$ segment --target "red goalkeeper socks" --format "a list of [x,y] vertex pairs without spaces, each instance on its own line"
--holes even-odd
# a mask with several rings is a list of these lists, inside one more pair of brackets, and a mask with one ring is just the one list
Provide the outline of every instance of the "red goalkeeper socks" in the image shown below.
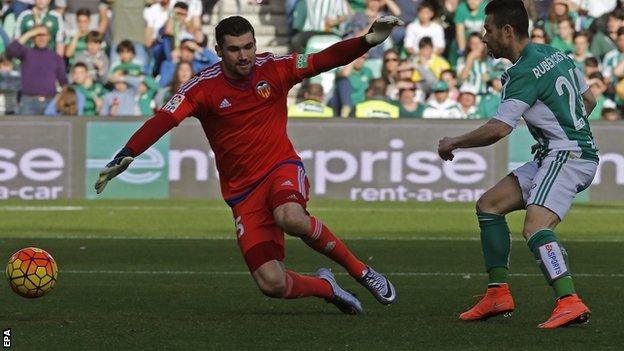
[[285,287],[283,298],[288,299],[293,299],[313,296],[328,299],[333,298],[333,293],[331,285],[323,279],[312,276],[301,275],[295,272],[286,270]]
[[351,276],[357,279],[361,278],[366,272],[367,269],[365,265],[353,255],[344,243],[337,237],[324,225],[315,217],[310,217],[311,221],[311,227],[310,232],[304,240],[304,242],[318,252],[322,253],[345,268]]

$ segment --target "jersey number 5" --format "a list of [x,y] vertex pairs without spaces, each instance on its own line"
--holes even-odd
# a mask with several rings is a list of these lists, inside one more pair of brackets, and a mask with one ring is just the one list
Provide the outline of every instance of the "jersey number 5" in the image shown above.
[[[555,86],[557,92],[560,97],[564,95],[563,87],[565,87],[568,92],[569,104],[570,116],[574,124],[575,130],[580,130],[585,126],[585,122],[583,117],[579,118],[576,112],[576,103],[579,98],[576,93],[578,90],[576,86],[576,82],[574,78],[574,74],[575,74],[573,69],[569,69],[571,81],[563,76],[559,76],[556,81]],[[580,100],[580,104],[583,116],[587,115],[586,114],[585,107],[583,102],[584,101]]]

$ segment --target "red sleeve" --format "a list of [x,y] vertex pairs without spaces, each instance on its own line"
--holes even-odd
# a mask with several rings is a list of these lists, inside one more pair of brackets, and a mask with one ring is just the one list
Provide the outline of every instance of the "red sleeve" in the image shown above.
[[295,65],[295,76],[301,79],[311,77],[334,68],[346,65],[353,61],[367,52],[373,47],[364,41],[363,37],[356,37],[336,43],[325,49],[317,53],[306,55],[300,54],[296,54]]
[[131,150],[134,157],[138,156],[159,140],[164,135],[180,123],[171,114],[160,111],[142,125],[133,135],[125,146]]
[[197,115],[199,110],[198,105],[194,102],[197,100],[196,95],[200,93],[198,86],[198,81],[195,77],[180,88],[156,114],[142,125],[134,134],[127,143],[126,147],[132,150],[134,157],[138,156],[159,140],[165,134],[187,117]]

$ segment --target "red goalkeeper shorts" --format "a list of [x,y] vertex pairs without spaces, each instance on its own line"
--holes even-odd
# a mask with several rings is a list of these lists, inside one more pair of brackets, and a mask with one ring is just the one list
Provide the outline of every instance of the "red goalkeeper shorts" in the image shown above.
[[234,205],[232,209],[235,222],[238,245],[244,257],[250,272],[253,272],[264,263],[273,260],[284,261],[284,233],[277,225],[273,216],[273,210],[283,204],[291,202],[300,203],[305,209],[308,199],[309,183],[302,164],[298,162],[284,164],[271,172],[244,200]]

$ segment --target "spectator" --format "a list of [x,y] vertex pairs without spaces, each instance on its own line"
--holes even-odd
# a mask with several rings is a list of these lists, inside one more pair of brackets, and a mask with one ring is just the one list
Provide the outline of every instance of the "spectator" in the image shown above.
[[440,73],[445,70],[452,69],[448,61],[434,52],[434,46],[430,37],[424,36],[420,41],[418,45],[419,49],[417,54],[414,60],[415,66],[421,66],[432,72],[436,80],[440,79]]
[[170,2],[170,9],[179,3],[183,3],[187,5],[188,10],[187,11],[186,23],[193,28],[194,34],[201,34],[202,17],[203,9],[203,5],[201,0],[178,0],[174,2]]
[[97,116],[102,107],[102,98],[106,91],[101,83],[92,79],[89,74],[87,65],[81,62],[77,62],[72,68],[72,88],[85,97],[84,109],[81,115],[88,116]]
[[153,115],[155,110],[156,110],[155,97],[158,91],[159,87],[153,78],[149,76],[144,76],[142,80],[139,84],[137,89],[138,103],[139,111],[141,116],[145,117],[149,117]]
[[489,118],[494,117],[498,109],[501,99],[502,83],[499,77],[495,77],[491,82],[490,88],[487,94],[481,95],[479,101],[477,114],[479,118]]
[[589,50],[589,43],[590,35],[587,31],[577,32],[574,36],[574,53],[570,55],[573,59],[577,67],[582,71],[584,71],[585,62],[588,58],[593,57]]
[[76,15],[77,29],[76,33],[70,36],[67,36],[65,44],[65,52],[64,56],[69,60],[69,64],[72,65],[75,63],[75,55],[79,54],[84,51],[86,51],[87,43],[87,36],[89,33],[89,27],[91,19],[91,13],[87,8],[76,11]]
[[399,107],[399,116],[402,118],[422,118],[423,109],[422,105],[418,103],[415,88],[401,88],[398,93],[399,99],[396,103]]
[[593,57],[588,57],[586,60],[584,67],[584,73],[586,77],[588,77],[592,74],[596,72],[600,72],[599,62],[597,58]]
[[591,41],[590,50],[593,56],[601,59],[609,52],[617,48],[616,44],[618,35],[618,31],[624,24],[624,9],[619,8],[615,10],[607,15],[606,25],[603,27],[598,27]]
[[109,12],[110,10],[110,0],[55,0],[57,11],[62,12],[64,19],[66,35],[75,35],[80,31],[78,23],[78,13],[81,10],[88,10],[90,14],[89,21],[87,27],[87,31],[96,31],[104,35],[108,31],[110,24]]
[[356,104],[360,102],[364,101],[367,87],[369,83],[373,78],[373,73],[369,68],[364,66],[367,56],[365,54],[337,71],[336,87],[332,107],[336,111],[340,111],[340,116],[345,117],[349,116]]
[[617,35],[617,48],[613,50],[606,54],[603,60],[603,69],[602,74],[611,84],[615,84],[620,78],[624,77],[624,26],[618,30]]
[[[596,99],[596,105],[589,115],[587,120],[597,120],[601,119],[603,109],[616,109],[616,103],[612,100],[606,97],[605,94],[607,90],[607,85],[605,84],[603,76],[598,72],[596,72],[589,76],[588,84],[590,88],[592,93]],[[624,87],[620,82],[616,88],[617,93],[620,97],[624,96]]]
[[[51,36],[48,45],[50,49],[55,50],[58,55],[64,57],[64,23],[61,15],[56,10],[52,10],[49,8],[51,0],[36,0],[34,8],[22,11],[17,19],[15,35],[15,38],[19,38],[25,33],[39,25],[45,25],[48,29],[48,31]],[[27,42],[26,45],[33,47],[32,42]]]
[[622,117],[620,113],[617,109],[613,108],[604,108],[602,111],[601,119],[607,121],[618,121],[622,120]]
[[562,51],[567,54],[570,54],[574,52],[574,39],[575,33],[572,19],[569,17],[560,20],[557,25],[558,31],[558,36],[554,37],[551,42],[550,45]]
[[14,14],[15,18],[19,17],[19,16],[23,11],[27,10],[32,7],[35,3],[35,0],[14,0],[10,2],[10,6],[7,11],[7,13],[9,13]]
[[459,4],[459,0],[437,0],[440,4],[438,11],[438,22],[443,27],[446,45],[444,52],[441,55],[448,59],[452,59],[456,63],[457,48],[456,35],[456,26],[454,20],[457,8]]
[[[394,14],[401,19],[404,23],[408,24],[413,22],[416,18],[417,9],[418,9],[423,0],[394,0],[393,3],[395,3],[398,8],[398,15],[396,11]],[[391,38],[393,42],[396,46],[401,46],[404,42],[406,28],[402,26],[399,26],[394,28],[391,34]]]
[[[569,6],[566,0],[554,0],[551,5],[549,12],[548,17],[541,26],[544,28],[548,36],[553,40],[559,35],[558,28],[558,23],[567,18],[571,17],[572,13],[569,12]],[[576,20],[576,15],[572,19],[574,23],[575,18]]]
[[306,0],[306,5],[307,13],[305,21],[299,33],[295,34],[291,40],[291,47],[292,51],[300,53],[305,52],[307,42],[312,36],[320,34],[335,34],[341,36],[343,33],[342,24],[346,22],[350,13],[346,0]]
[[[365,10],[361,12],[355,12],[348,20],[345,26],[345,37],[356,37],[364,35],[367,33],[374,20],[387,14],[384,9],[385,5],[392,3],[387,0],[367,0]],[[381,59],[386,48],[386,45],[391,45],[391,39],[388,39],[384,44],[376,46],[370,49],[367,56],[371,59]],[[397,15],[398,11],[400,11],[396,5],[390,7],[390,14]]]
[[531,41],[532,43],[541,44],[548,44],[550,43],[550,39],[543,28],[541,27],[534,27],[531,31]]
[[138,87],[142,79],[141,77],[128,75],[125,71],[119,70],[110,75],[110,81],[113,85],[113,90],[103,96],[103,107],[100,112],[100,116],[132,116],[140,114],[140,108],[138,104]]
[[449,98],[449,86],[443,81],[438,81],[433,87],[433,95],[428,99],[423,112],[423,118],[451,118],[455,119],[462,118],[461,112],[456,102]]
[[405,88],[416,89],[416,83],[412,79],[415,73],[414,65],[409,59],[403,59],[405,60],[400,60],[396,69],[396,76],[394,80],[387,82],[386,96],[393,100],[399,100],[399,89]]
[[[18,39],[13,41],[6,50],[10,57],[21,59],[21,78],[22,92],[20,104],[20,114],[35,115],[42,115],[49,101],[56,95],[56,81],[62,86],[68,85],[65,64],[62,58],[53,51],[47,48],[51,39],[48,29],[45,25],[38,25],[25,33]],[[35,47],[33,48],[26,47],[25,44],[32,39]]]
[[159,31],[164,27],[169,17],[169,12],[170,0],[158,0],[144,10],[143,15],[146,25],[144,33],[144,43],[146,47],[151,48],[154,44],[159,35]]
[[441,72],[440,76],[440,80],[446,82],[449,88],[449,96],[453,101],[457,101],[459,96],[459,92],[458,85],[457,75],[455,71],[451,69],[448,69]]
[[193,77],[193,72],[191,64],[183,61],[177,64],[173,77],[173,78],[168,86],[160,88],[155,98],[156,107],[158,108],[164,105],[179,88],[183,84],[189,80]]
[[87,36],[87,49],[84,51],[76,55],[75,61],[84,63],[87,66],[90,78],[94,81],[98,81],[103,83],[107,80],[109,65],[109,61],[102,47],[103,39],[103,35],[96,31],[91,31]]
[[418,18],[407,26],[406,31],[404,45],[405,49],[410,55],[415,56],[419,50],[419,44],[422,38],[429,37],[433,44],[434,53],[438,55],[442,54],[446,46],[443,27],[438,22],[434,20],[435,14],[433,6],[427,2],[422,2],[419,7],[417,14]]
[[85,97],[70,86],[67,86],[50,101],[46,107],[44,114],[47,116],[75,116],[82,115],[85,103]]
[[479,95],[487,93],[487,85],[491,78],[490,75],[494,69],[493,59],[487,53],[487,49],[481,38],[481,35],[477,33],[472,33],[469,37],[466,57],[458,59],[457,70],[459,73],[459,81],[462,83],[467,82],[473,86],[477,87]]
[[382,71],[382,76],[385,80],[388,85],[392,84],[397,81],[398,77],[397,73],[398,73],[399,62],[400,58],[399,52],[395,49],[389,49],[384,52]]
[[182,40],[189,39],[194,39],[197,32],[201,33],[200,28],[196,28],[190,19],[187,23],[187,18],[189,10],[188,5],[184,2],[176,1],[171,14],[168,18],[163,29],[163,35],[170,37],[173,41],[172,47],[177,48]]
[[321,84],[311,84],[305,89],[304,96],[304,100],[296,104],[289,107],[288,112],[288,117],[318,117],[329,118],[334,117],[334,112],[332,108],[324,104],[325,98],[323,88]]
[[366,100],[359,103],[355,106],[355,118],[398,118],[399,116],[400,108],[390,101],[385,94],[387,86],[384,80],[380,78],[371,80],[366,92]]
[[162,87],[168,86],[173,78],[175,69],[180,62],[186,62],[192,64],[192,71],[196,73],[215,64],[221,60],[214,52],[207,48],[201,46],[192,39],[187,39],[182,41],[178,49],[173,50],[168,56],[166,60],[162,62],[160,70],[160,76],[159,85]]
[[454,19],[456,30],[456,38],[459,56],[463,56],[464,53],[467,47],[466,43],[471,33],[482,33],[485,19],[485,8],[487,1],[481,0],[467,0],[461,2],[458,6]]
[[119,43],[116,50],[119,56],[120,63],[113,67],[112,67],[111,71],[113,74],[121,70],[125,71],[127,75],[134,76],[139,76],[143,74],[143,68],[137,63],[133,62],[136,54],[135,50],[134,45],[130,40],[124,40]]
[[461,114],[461,118],[470,119],[479,119],[477,101],[477,88],[467,83],[463,83],[459,90],[460,94],[458,100],[458,106]]
[[4,53],[0,55],[0,115],[12,115],[18,113],[18,93],[20,89],[20,79],[19,72],[14,69],[12,61]]

